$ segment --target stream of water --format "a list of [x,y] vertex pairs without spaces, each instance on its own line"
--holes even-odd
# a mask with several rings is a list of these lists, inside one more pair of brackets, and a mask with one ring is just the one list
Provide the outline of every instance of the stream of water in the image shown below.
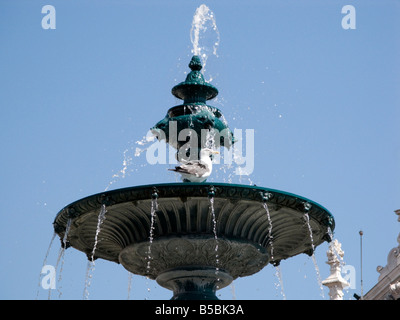
[[322,283],[322,281],[319,269],[314,252],[315,251],[315,247],[314,242],[312,229],[310,223],[310,218],[308,212],[304,214],[304,218],[306,222],[307,227],[310,238],[312,250],[312,254],[311,256],[314,266],[318,283],[320,290],[320,294],[322,298],[325,298],[324,291]]
[[[67,223],[66,228],[62,242],[62,245],[59,251],[58,258],[56,264],[55,270],[57,270],[61,262],[61,264],[59,272],[58,271],[59,276],[57,282],[58,283],[57,290],[59,294],[59,298],[61,297],[62,293],[60,284],[62,279],[62,274],[64,262],[65,255],[65,251],[67,247],[67,240],[72,221],[72,219],[68,219]],[[51,298],[51,290],[49,290],[48,296],[48,300],[52,299]],[[56,276],[56,274],[53,275]]]
[[[266,212],[268,221],[268,235],[270,247],[270,261],[274,261],[274,249],[272,231],[272,221],[269,210],[268,205],[266,201],[263,201],[263,206]],[[282,275],[279,265],[275,265],[275,275],[279,282],[275,285],[276,289],[280,288],[280,293],[282,296],[284,300],[286,300],[286,296],[284,292],[283,282]]]
[[156,212],[158,209],[158,203],[156,198],[153,198],[151,202],[151,221],[149,235],[149,242],[147,254],[147,264],[146,271],[147,275],[150,272],[151,268],[151,262],[152,258],[151,251],[151,247],[154,239],[154,235],[155,223]]
[[[158,206],[157,197],[152,197],[151,203],[150,218],[149,242],[148,246],[147,255],[147,260],[146,273],[149,274],[151,270],[151,262],[153,258],[152,257],[151,248],[153,243],[154,237],[155,222],[156,216],[156,211],[158,210]],[[146,276],[147,293],[148,292],[149,294],[151,290],[148,281],[149,283],[149,276]]]
[[[209,56],[214,55],[218,57],[217,51],[220,41],[220,35],[216,23],[216,19],[214,14],[204,3],[197,8],[193,17],[192,24],[190,32],[190,38],[193,46],[192,53],[193,55],[197,55],[201,58],[204,72],[207,60]],[[213,79],[211,78],[208,82],[209,82]]]
[[129,272],[128,273],[128,288],[127,292],[128,290],[127,300],[130,300],[130,298],[132,286],[133,273]]
[[214,197],[210,197],[209,199],[210,205],[210,209],[213,225],[213,231],[215,242],[215,249],[216,265],[216,269],[215,273],[218,277],[219,271],[219,264],[218,245],[217,226],[217,224],[214,207]]
[[103,204],[98,215],[98,219],[97,226],[95,234],[94,244],[89,261],[88,261],[85,280],[85,285],[83,295],[83,299],[87,300],[88,298],[89,300],[89,289],[93,275],[93,274],[95,267],[95,260],[94,262],[95,253],[99,240],[99,235],[101,228],[102,223],[103,223],[106,218],[106,206]]
[[[43,269],[47,263],[47,259],[49,255],[52,245],[57,234],[54,232],[52,237],[45,255],[45,257],[43,261],[42,268],[41,270],[43,270]],[[42,271],[41,272],[39,275],[38,288],[36,297],[36,301],[38,299],[41,285]],[[50,288],[49,291],[51,290]]]

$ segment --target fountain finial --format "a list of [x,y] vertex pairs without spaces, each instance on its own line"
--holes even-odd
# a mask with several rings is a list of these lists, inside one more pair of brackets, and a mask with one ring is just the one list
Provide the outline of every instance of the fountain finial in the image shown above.
[[202,69],[202,65],[200,57],[198,55],[194,55],[191,60],[188,66],[193,71],[200,71]]
[[202,67],[200,56],[194,55],[189,63],[189,67],[191,71],[187,76],[185,81],[180,83],[172,88],[172,94],[176,97],[183,100],[185,104],[205,104],[206,100],[214,99],[218,94],[218,90],[213,86],[205,81],[203,75],[200,71]]

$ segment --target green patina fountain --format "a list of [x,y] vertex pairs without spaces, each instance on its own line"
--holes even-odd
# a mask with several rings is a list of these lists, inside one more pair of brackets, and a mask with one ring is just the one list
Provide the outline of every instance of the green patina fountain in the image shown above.
[[[283,260],[302,253],[311,255],[317,246],[326,241],[330,241],[335,225],[333,217],[324,207],[306,198],[277,190],[255,186],[221,183],[187,183],[164,183],[117,189],[89,196],[68,205],[58,213],[53,223],[55,232],[59,235],[64,247],[72,247],[85,253],[89,259],[103,259],[119,263],[130,272],[154,279],[162,286],[173,291],[173,299],[217,299],[216,291],[230,284],[234,279],[255,274],[270,263],[276,266]],[[198,134],[198,149],[204,147],[205,141],[201,139],[201,130],[225,132],[218,136],[220,145],[230,148],[235,140],[220,110],[205,103],[218,95],[218,89],[204,81],[199,57],[194,56],[188,66],[192,69],[185,81],[172,88],[172,94],[183,100],[183,104],[169,109],[165,118],[156,124],[152,129],[157,138],[166,141],[178,150],[186,144],[170,134],[171,122],[179,132],[189,128]],[[98,230],[99,212],[105,212],[105,219]],[[304,223],[307,214],[308,228]],[[182,158],[178,152],[178,160]]]
[[[218,89],[206,82],[201,72],[202,66],[199,56],[194,55],[189,64],[191,71],[187,76],[185,81],[180,83],[172,88],[172,94],[177,98],[183,100],[183,104],[173,107],[169,109],[165,118],[160,121],[151,129],[154,135],[160,140],[164,140],[177,150],[177,161],[188,160],[199,157],[199,150],[207,146],[207,142],[212,140],[215,148],[223,146],[229,149],[235,141],[233,134],[229,128],[227,122],[219,109],[206,104],[206,101],[215,98],[218,94]],[[178,139],[178,133],[187,133],[187,139]],[[191,134],[195,134],[197,138],[191,139]],[[196,150],[189,150],[194,147]],[[185,147],[189,142],[189,147]],[[214,136],[217,132],[218,136]]]

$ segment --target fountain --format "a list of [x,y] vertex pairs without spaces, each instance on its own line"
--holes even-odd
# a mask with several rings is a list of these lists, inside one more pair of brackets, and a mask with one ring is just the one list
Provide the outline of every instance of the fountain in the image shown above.
[[[335,226],[333,216],[324,207],[304,197],[273,189],[256,186],[223,183],[195,182],[177,183],[162,183],[111,190],[89,196],[68,205],[57,214],[53,223],[55,232],[60,237],[63,250],[72,247],[86,254],[90,263],[99,258],[118,263],[133,274],[141,275],[157,281],[159,285],[173,291],[173,299],[217,299],[216,291],[229,285],[235,278],[253,275],[270,263],[278,267],[281,261],[302,253],[312,256],[316,247],[325,241],[330,241]],[[151,129],[158,139],[163,139],[177,149],[177,159],[181,161],[196,158],[207,142],[202,132],[223,134],[211,135],[216,144],[229,148],[236,142],[220,110],[205,103],[219,94],[217,89],[205,81],[201,72],[202,65],[199,57],[194,55],[189,65],[191,70],[185,81],[172,88],[172,94],[183,100],[183,104],[169,109],[165,117]],[[197,138],[190,144],[177,138],[174,132],[190,129]],[[171,130],[172,125],[177,131]]]

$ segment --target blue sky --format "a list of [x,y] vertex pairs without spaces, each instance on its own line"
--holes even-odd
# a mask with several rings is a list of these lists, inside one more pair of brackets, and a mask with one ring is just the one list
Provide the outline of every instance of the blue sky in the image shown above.
[[[229,176],[236,183],[251,183],[300,195],[321,204],[334,215],[336,223],[335,236],[342,244],[345,262],[356,269],[356,288],[346,291],[346,300],[360,292],[360,248],[359,229],[363,230],[363,270],[364,294],[377,282],[377,266],[386,264],[387,253],[396,245],[399,226],[393,211],[400,208],[400,148],[398,124],[400,119],[400,42],[398,38],[400,5],[399,1],[308,1],[250,1],[194,1],[73,1],[43,1],[1,0],[0,5],[0,97],[2,122],[0,134],[1,159],[0,192],[2,222],[0,226],[0,299],[36,299],[47,299],[48,295],[38,284],[43,260],[53,234],[52,223],[57,212],[71,202],[104,190],[112,182],[111,189],[140,185],[177,181],[177,177],[167,170],[171,165],[149,165],[144,156],[134,157],[136,145],[152,126],[164,117],[167,110],[180,103],[171,93],[171,88],[185,78],[191,56],[190,30],[195,9],[204,3],[214,12],[220,36],[218,56],[209,56],[204,74],[219,91],[218,97],[208,103],[222,110],[231,129],[255,129],[255,168],[250,177]],[[282,262],[281,268],[286,299],[322,299],[311,257],[301,255]],[[221,299],[282,299],[274,267],[268,266],[257,274],[236,280],[233,285],[218,292]],[[120,265],[98,259],[89,291],[91,299],[126,299],[128,295],[128,272]],[[65,253],[62,278],[50,297],[65,299],[83,299],[87,261],[84,254],[69,248]],[[170,299],[171,293],[150,280],[133,275],[131,286],[130,299]],[[342,29],[342,7],[350,4],[356,8],[356,30]],[[56,30],[42,29],[42,7],[49,4],[56,8]],[[329,266],[325,264],[327,243],[317,248],[316,259],[323,279],[329,275]],[[229,173],[217,167],[209,181],[227,182]],[[56,264],[59,247],[58,238],[51,248],[47,264]],[[122,177],[124,155],[130,159],[126,174]]]

